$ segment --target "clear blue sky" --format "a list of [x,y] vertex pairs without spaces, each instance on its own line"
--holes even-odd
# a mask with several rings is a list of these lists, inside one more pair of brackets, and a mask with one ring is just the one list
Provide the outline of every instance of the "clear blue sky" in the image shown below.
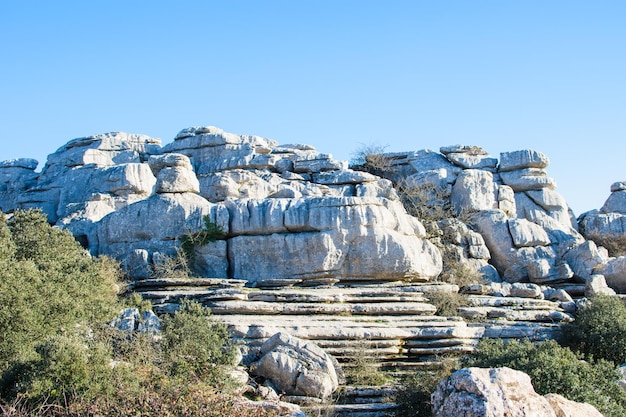
[[479,1],[175,1],[58,1],[0,1],[0,160],[32,156],[40,161],[72,138],[110,131],[145,133],[169,143],[180,129],[195,125],[214,125],[231,132],[262,135],[284,143],[308,143],[345,160],[362,144],[388,145],[390,151],[433,149],[456,143],[480,145],[497,157],[500,152],[529,148],[544,152],[552,159],[548,171],[576,213],[600,207],[608,196],[611,183],[626,177],[626,1]]

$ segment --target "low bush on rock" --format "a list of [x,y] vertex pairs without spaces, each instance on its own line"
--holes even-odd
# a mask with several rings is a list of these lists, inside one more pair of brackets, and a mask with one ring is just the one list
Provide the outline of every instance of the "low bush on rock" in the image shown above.
[[571,400],[579,402],[586,402],[593,405],[607,417],[626,417],[626,395],[617,382],[617,373],[613,364],[603,360],[592,362],[583,361],[574,352],[552,340],[536,344],[526,341],[521,342],[511,341],[505,344],[501,339],[484,339],[479,345],[475,354],[467,359],[464,366],[472,366],[485,368],[508,367],[525,372],[530,376],[536,392],[542,395],[553,393],[559,394]]
[[578,312],[575,321],[566,329],[566,341],[573,349],[580,352],[588,359],[602,359],[613,362],[616,366],[626,362],[626,305],[617,297],[598,295],[588,300]]

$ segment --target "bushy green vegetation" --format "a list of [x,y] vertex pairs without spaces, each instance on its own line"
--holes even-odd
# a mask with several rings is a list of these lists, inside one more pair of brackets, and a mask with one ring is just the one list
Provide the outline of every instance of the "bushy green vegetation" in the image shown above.
[[626,307],[620,298],[600,295],[589,299],[576,315],[576,321],[566,329],[566,338],[567,344],[590,360],[597,359],[602,359],[613,362],[616,366],[626,362]]
[[398,405],[396,412],[397,417],[417,417],[431,416],[431,395],[437,388],[441,380],[451,375],[454,371],[458,369],[458,361],[450,357],[442,357],[440,365],[433,368],[420,370],[403,378],[401,386],[396,395],[395,401]]
[[467,359],[464,365],[488,368],[493,367],[508,367],[525,372],[530,376],[536,392],[543,395],[550,393],[558,393],[571,400],[590,403],[606,416],[621,417],[626,416],[626,395],[617,383],[617,374],[613,363],[602,360],[591,362],[583,361],[571,350],[561,346],[553,340],[535,344],[528,341],[511,341],[505,344],[501,339],[484,339],[480,344],[476,353]]
[[35,347],[44,342],[47,338],[69,332],[78,326],[93,323],[105,322],[117,313],[120,307],[117,295],[119,289],[117,264],[106,258],[94,259],[75,241],[70,233],[49,226],[44,216],[38,210],[17,211],[7,222],[3,215],[0,221],[0,289],[0,372],[4,371],[12,362],[29,360],[37,357]]
[[[235,357],[235,347],[229,340],[225,325],[212,321],[209,310],[191,302],[184,302],[177,313],[163,319],[161,335],[123,332],[107,325],[120,311],[125,302],[118,297],[120,270],[116,262],[106,258],[93,258],[65,231],[49,226],[40,211],[16,211],[8,220],[3,215],[0,220],[0,411],[6,416],[59,416],[182,415],[241,416],[274,415],[274,412],[251,409],[228,393],[228,369]],[[144,309],[148,307],[145,301],[135,296],[129,303]]]

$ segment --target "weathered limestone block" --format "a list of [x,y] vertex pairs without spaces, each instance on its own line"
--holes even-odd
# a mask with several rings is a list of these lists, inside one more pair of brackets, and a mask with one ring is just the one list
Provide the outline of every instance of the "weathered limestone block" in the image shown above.
[[509,219],[508,224],[509,228],[515,247],[540,246],[545,246],[550,244],[550,240],[544,229],[537,225],[525,219]]
[[240,135],[225,132],[219,128],[209,127],[196,127],[185,129],[177,135],[174,142],[163,147],[162,153],[180,153],[189,157],[198,176],[224,170],[242,168],[256,169],[261,168],[270,168],[279,160],[281,156],[270,155],[271,149],[278,145],[275,141],[256,136]]
[[548,401],[555,412],[556,417],[576,417],[580,416],[591,417],[603,417],[603,415],[593,406],[587,403],[581,403],[569,400],[558,394],[548,394],[544,396]]
[[147,159],[149,155],[159,153],[161,143],[160,139],[152,138],[146,135],[136,134],[130,134],[122,132],[113,132],[78,138],[70,141],[48,157],[47,162],[42,172],[42,177],[48,180],[52,180],[69,168],[91,164],[98,166],[110,166],[127,163],[139,163]]
[[618,213],[626,216],[626,190],[619,190],[617,191],[613,191],[608,198],[600,210],[601,213]]
[[[268,235],[276,233],[286,233],[290,230],[285,224],[285,218],[286,212],[292,203],[292,199],[285,199],[274,198],[263,200],[250,199],[236,200],[230,200],[226,202],[231,220],[231,233],[235,235]],[[304,230],[307,225],[303,225],[297,230]]]
[[190,169],[183,167],[178,166],[174,167],[165,167],[159,171],[157,175],[156,190],[157,193],[199,193],[200,189],[199,182],[194,172]]
[[316,154],[313,158],[307,157],[299,157],[294,161],[293,172],[300,173],[318,173],[328,171],[344,170],[348,169],[346,161],[337,161],[332,158],[332,155],[326,154]]
[[210,220],[220,226],[224,231],[228,233],[228,212],[224,206],[213,204],[195,194],[189,193],[178,193],[176,194],[158,194],[125,207],[104,217],[98,224],[98,230],[99,252],[115,257],[123,261],[129,252],[135,249],[147,249],[150,254],[158,252],[170,255],[175,255],[178,240],[182,235],[202,229],[204,225],[204,216],[209,216]]
[[227,243],[225,240],[218,240],[202,246],[196,247],[194,253],[191,266],[192,270],[201,277],[222,278],[228,278],[228,272],[229,264],[228,260]]
[[608,255],[605,249],[599,249],[593,241],[585,241],[585,242],[572,248],[563,255],[563,260],[568,263],[572,270],[575,277],[585,280],[589,279],[594,273],[596,267],[607,262],[608,260]]
[[475,146],[457,146],[455,147],[446,147],[440,148],[440,152],[444,154],[449,161],[464,169],[484,169],[490,171],[495,171],[498,163],[498,158],[489,157],[486,151],[479,147]]
[[605,263],[600,265],[594,269],[594,273],[604,275],[607,285],[619,293],[626,293],[626,256],[621,256],[619,257],[610,259]]
[[347,170],[337,170],[339,171],[321,172],[313,175],[313,182],[326,185],[331,185],[358,184],[378,181],[379,178],[366,172]]
[[354,280],[358,281],[383,279],[387,280],[404,279],[426,281],[434,278],[442,271],[441,256],[439,250],[428,241],[391,231],[373,230],[365,235],[356,237],[351,243],[349,248],[346,252],[342,277],[347,280]]
[[461,416],[491,417],[514,416],[555,417],[556,415],[550,404],[546,399],[535,392],[529,376],[523,372],[504,367],[487,369],[477,368],[466,368],[458,371],[441,381],[437,389],[431,397],[433,416],[438,417]]
[[500,172],[500,177],[503,183],[511,187],[516,192],[520,192],[532,190],[539,190],[543,188],[547,188],[552,189],[556,188],[556,181],[548,176],[543,169],[535,168],[525,168],[517,170]]
[[586,280],[585,297],[590,298],[597,295],[609,295],[611,296],[616,294],[614,290],[607,285],[604,275],[593,275]]
[[325,198],[312,198],[296,200],[291,203],[284,214],[284,225],[290,232],[309,231],[332,231],[343,230],[343,233],[358,235],[362,234],[366,228],[382,228],[394,230],[407,235],[416,235],[421,238],[426,236],[424,226],[416,219],[407,215],[405,210],[399,202],[375,198],[347,198],[327,197]]
[[497,185],[497,191],[498,209],[502,210],[507,216],[511,217],[515,217],[517,212],[516,202],[515,198],[515,194],[512,188],[508,186],[504,185]]
[[[543,227],[569,234],[577,235],[577,223],[571,214],[567,204],[557,207],[550,206],[562,197],[555,191],[547,189],[515,193],[515,198],[517,210],[517,216],[535,222]],[[542,198],[550,198],[550,203],[546,203]]]
[[[154,190],[156,180],[150,169],[146,164],[136,163],[131,163],[99,168],[91,166],[73,168],[68,170],[63,176],[58,178],[54,184],[60,190],[57,215],[64,218],[74,211],[74,205],[83,203],[92,200],[93,194],[106,194],[117,197],[116,210],[129,203],[150,196]],[[74,184],[82,185],[78,187]]]
[[458,144],[454,145],[440,147],[440,152],[448,157],[449,154],[456,153],[466,154],[472,156],[483,156],[488,155],[488,152],[481,147],[473,145],[461,145]]
[[26,158],[10,160],[0,162],[0,211],[4,212],[8,212],[12,211],[18,207],[17,203],[19,195],[35,185],[38,174],[34,172],[38,164],[37,160]]
[[413,174],[425,171],[440,169],[446,169],[448,176],[457,176],[462,170],[462,168],[456,166],[445,158],[446,157],[439,153],[431,150],[426,149],[415,152],[408,158],[409,164],[414,170]]
[[252,373],[267,379],[280,391],[290,395],[297,395],[315,397],[324,399],[329,398],[337,388],[339,384],[335,363],[329,355],[311,341],[307,341],[282,333],[277,333],[263,344],[261,348],[261,358],[251,366]]
[[528,168],[537,168],[541,169],[546,168],[549,164],[549,160],[547,156],[540,152],[532,150],[520,150],[518,151],[500,153],[500,161],[499,170],[502,172],[517,170]]
[[597,210],[593,210],[580,216],[579,221],[579,226],[582,234],[587,238],[601,240],[605,239],[626,238],[626,215],[615,213],[602,214]]
[[277,185],[269,182],[257,175],[252,171],[238,169],[234,169],[228,171],[202,175],[198,177],[200,184],[200,195],[212,202],[216,202],[223,201],[228,198],[250,198],[261,199],[277,192]]
[[468,169],[459,174],[455,183],[452,189],[450,200],[453,208],[457,213],[464,211],[472,212],[476,211],[497,209],[496,195],[497,187],[494,182],[492,173],[487,171],[471,169]]
[[41,209],[42,213],[46,215],[49,223],[54,223],[58,220],[57,213],[59,202],[59,198],[61,190],[58,186],[47,184],[38,184],[28,189],[24,193],[18,194],[16,201],[17,208],[24,209]]
[[182,154],[172,153],[167,153],[169,154],[155,155],[150,156],[147,162],[150,168],[155,176],[164,168],[169,167],[179,167],[194,170],[188,157]]
[[491,255],[491,260],[501,276],[509,266],[509,264],[515,250],[515,245],[509,229],[507,214],[500,210],[484,210],[473,215],[471,221],[482,236]]
[[529,261],[527,265],[527,271],[529,280],[533,283],[542,284],[546,284],[558,282],[562,282],[568,280],[575,275],[568,264],[555,258],[549,259],[542,258]]
[[244,279],[254,285],[260,286],[264,285],[264,281],[279,279],[315,279],[339,276],[341,272],[341,264],[344,254],[341,247],[337,247],[331,233],[304,233],[295,233],[249,236],[242,235],[234,237],[228,240],[228,255],[233,276],[238,279]]

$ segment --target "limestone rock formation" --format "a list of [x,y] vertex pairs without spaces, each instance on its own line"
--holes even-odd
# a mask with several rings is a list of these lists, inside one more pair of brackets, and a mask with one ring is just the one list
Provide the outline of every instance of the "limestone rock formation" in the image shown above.
[[252,372],[269,380],[279,391],[288,395],[293,395],[315,397],[324,399],[329,398],[337,388],[339,383],[334,363],[330,356],[312,342],[303,340],[283,333],[277,333],[269,339],[261,346],[260,359],[251,366]]
[[496,417],[505,416],[518,417],[531,416],[535,417],[580,416],[599,417],[603,415],[592,406],[585,403],[577,403],[566,399],[559,395],[549,394],[544,397],[535,392],[529,376],[522,372],[507,368],[465,368],[454,373],[449,377],[442,380],[437,389],[432,395],[432,412],[435,417],[461,416],[484,417]]
[[[556,182],[547,176],[548,157],[534,150],[506,152],[495,158],[478,146],[457,145],[442,147],[439,152],[426,150],[384,155],[390,166],[385,178],[347,168],[347,164],[308,145],[279,145],[276,141],[257,136],[232,134],[208,125],[183,129],[170,143],[162,147],[160,140],[141,135],[116,132],[73,139],[50,156],[41,173],[35,173],[37,161],[22,159],[0,163],[0,206],[6,213],[18,208],[41,208],[50,222],[70,230],[92,254],[108,254],[121,260],[135,279],[147,279],[156,262],[177,253],[182,237],[202,230],[205,215],[224,232],[218,241],[194,248],[193,268],[204,277],[241,278],[255,286],[318,285],[340,282],[433,281],[443,271],[441,247],[446,257],[474,269],[490,282],[529,282],[543,285],[584,284],[596,275],[603,275],[608,285],[618,291],[626,291],[626,261],[612,257],[588,239],[607,237],[623,238],[626,227],[625,184],[613,183],[611,196],[601,209],[581,216],[581,235],[564,198],[555,191]],[[393,183],[427,190],[425,204],[450,208],[450,216],[459,214],[459,219],[439,219],[426,230],[421,219],[409,216]]]

